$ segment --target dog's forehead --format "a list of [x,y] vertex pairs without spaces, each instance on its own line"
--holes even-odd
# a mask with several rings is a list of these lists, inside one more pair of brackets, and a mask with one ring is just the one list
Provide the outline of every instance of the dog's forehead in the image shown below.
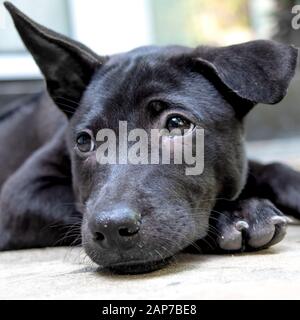
[[93,85],[100,87],[108,87],[109,91],[112,93],[114,88],[119,89],[117,85],[122,85],[127,84],[127,88],[130,86],[145,84],[141,81],[145,80],[148,83],[156,80],[157,83],[163,83],[174,82],[175,78],[174,75],[175,71],[174,59],[190,51],[191,49],[185,47],[175,46],[168,46],[164,47],[154,46],[144,46],[125,53],[117,54],[110,56],[108,60],[95,75],[93,80]]
[[[177,50],[176,48],[144,47],[126,53],[112,56],[94,76],[92,81],[84,95],[82,102],[81,125],[85,122],[90,122],[95,118],[103,117],[102,119],[112,114],[113,109],[120,119],[126,119],[129,113],[132,115],[142,102],[151,97],[157,97],[164,94],[170,93],[174,94],[174,90],[179,89],[181,84],[179,75],[180,71],[173,67],[170,60]],[[87,120],[83,121],[82,117]]]
[[156,82],[168,82],[168,80],[172,80],[172,77],[168,77],[168,75],[174,75],[174,68],[171,68],[171,64],[172,58],[180,55],[183,49],[180,49],[176,47],[160,47],[150,46],[146,47],[141,47],[126,53],[118,54],[111,56],[101,69],[95,79],[98,80],[99,85],[105,85],[107,81],[110,87],[111,80],[118,80],[114,87],[118,84],[124,84],[125,81],[129,86],[135,84],[133,80],[136,80],[140,85],[142,80],[150,81],[153,80],[160,80]]

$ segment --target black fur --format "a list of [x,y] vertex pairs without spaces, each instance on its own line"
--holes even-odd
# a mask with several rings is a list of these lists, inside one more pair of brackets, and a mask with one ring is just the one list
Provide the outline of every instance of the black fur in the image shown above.
[[[5,3],[22,38],[44,74],[49,92],[54,102],[67,116],[54,107],[46,95],[36,98],[36,105],[24,117],[18,112],[4,118],[0,124],[0,134],[6,134],[6,147],[0,155],[10,156],[12,170],[0,169],[2,181],[0,200],[0,248],[4,250],[74,244],[81,240],[88,255],[101,266],[128,273],[144,272],[158,268],[176,254],[201,239],[198,244],[204,249],[208,242],[206,237],[213,238],[210,248],[214,252],[256,250],[270,246],[281,240],[285,233],[286,220],[268,199],[288,213],[299,216],[300,175],[288,168],[276,165],[272,167],[251,163],[249,171],[244,148],[243,122],[246,114],[259,102],[272,104],[282,100],[296,69],[297,52],[295,48],[270,41],[256,41],[224,48],[200,47],[193,49],[179,46],[161,47],[143,47],[127,53],[106,57],[99,57],[84,46],[51,31],[33,22],[11,4]],[[118,132],[119,121],[127,121],[130,128],[159,129],[164,113],[174,114],[179,112],[205,130],[205,170],[201,176],[186,176],[183,166],[175,165],[163,166],[159,165],[137,166],[128,165],[98,166],[94,154],[85,157],[79,156],[75,149],[76,136],[84,129],[89,129],[95,136],[101,128],[109,128]],[[97,247],[90,229],[90,222],[102,215],[107,217],[120,205],[139,213],[141,224],[139,237],[134,246],[126,250]],[[32,138],[26,138],[25,145],[29,148],[24,150],[17,148],[23,137],[33,132],[42,136],[37,145]],[[164,101],[165,110],[151,110],[148,103],[154,100]],[[285,196],[281,191],[277,178],[285,180]],[[18,132],[14,118],[20,116]],[[293,196],[288,194],[293,188]]]

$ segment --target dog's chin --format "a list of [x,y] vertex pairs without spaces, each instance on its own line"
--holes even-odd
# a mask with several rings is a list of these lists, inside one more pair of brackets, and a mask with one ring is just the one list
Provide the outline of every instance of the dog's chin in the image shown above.
[[105,268],[107,270],[115,274],[122,275],[132,275],[143,274],[153,272],[158,270],[161,269],[169,264],[172,259],[172,257],[159,261],[147,262],[131,262],[121,263],[115,264]]

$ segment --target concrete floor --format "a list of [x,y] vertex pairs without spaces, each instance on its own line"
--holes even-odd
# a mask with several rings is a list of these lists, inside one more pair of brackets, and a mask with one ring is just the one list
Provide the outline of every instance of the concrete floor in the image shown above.
[[300,299],[300,225],[291,225],[289,229],[287,238],[280,244],[270,249],[257,253],[239,255],[207,256],[183,254],[179,256],[176,263],[162,270],[147,275],[131,276],[120,276],[97,272],[97,267],[85,258],[81,249],[70,248],[50,249],[0,253],[0,299],[98,299],[102,300],[111,299]]

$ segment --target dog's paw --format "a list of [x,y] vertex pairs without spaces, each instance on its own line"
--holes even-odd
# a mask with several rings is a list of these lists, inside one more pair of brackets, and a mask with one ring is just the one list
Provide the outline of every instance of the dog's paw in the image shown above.
[[217,245],[220,250],[225,251],[236,252],[253,251],[267,248],[274,245],[282,240],[286,233],[288,219],[268,200],[254,199],[249,200],[244,200],[239,202],[238,205],[219,213],[218,217],[215,223],[215,232],[216,236],[215,240]]

